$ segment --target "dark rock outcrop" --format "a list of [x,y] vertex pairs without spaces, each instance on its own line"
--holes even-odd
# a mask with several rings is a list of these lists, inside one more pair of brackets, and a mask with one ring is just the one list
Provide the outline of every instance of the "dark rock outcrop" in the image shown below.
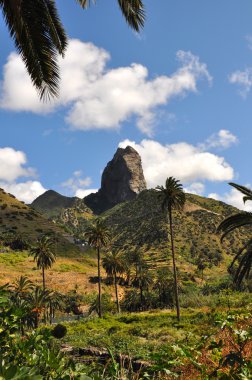
[[141,158],[137,151],[128,145],[125,149],[121,148],[118,148],[112,160],[108,163],[103,172],[101,182],[101,187],[97,193],[93,193],[84,198],[85,204],[93,210],[97,215],[108,209],[111,208],[117,204],[129,200],[134,199],[136,195],[146,188],[146,182],[144,176],[141,162]]

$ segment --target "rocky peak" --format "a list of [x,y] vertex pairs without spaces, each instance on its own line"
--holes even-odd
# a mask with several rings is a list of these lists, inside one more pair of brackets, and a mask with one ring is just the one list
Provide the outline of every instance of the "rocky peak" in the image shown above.
[[146,188],[146,183],[143,172],[141,158],[137,151],[128,145],[125,149],[121,148],[118,148],[112,160],[108,163],[103,172],[101,182],[101,187],[97,194],[91,194],[85,198],[85,203],[98,214],[108,209],[121,202],[132,199],[140,192]]

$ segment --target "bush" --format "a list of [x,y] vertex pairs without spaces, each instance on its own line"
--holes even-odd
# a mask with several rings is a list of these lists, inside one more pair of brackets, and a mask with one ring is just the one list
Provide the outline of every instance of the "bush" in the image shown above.
[[[111,300],[111,296],[110,295],[105,293],[101,297],[101,308],[102,314],[111,313],[116,313],[117,310],[116,307],[115,303]],[[98,315],[98,296],[97,296],[90,306],[89,310],[89,314],[93,313],[91,312],[96,312]]]
[[67,329],[66,326],[65,326],[61,324],[57,324],[53,329],[51,332],[52,336],[58,339],[60,339],[64,337],[67,333]]
[[139,292],[136,290],[130,290],[126,292],[125,296],[121,305],[122,309],[123,310],[132,312],[141,310],[142,304],[141,306],[141,301]]

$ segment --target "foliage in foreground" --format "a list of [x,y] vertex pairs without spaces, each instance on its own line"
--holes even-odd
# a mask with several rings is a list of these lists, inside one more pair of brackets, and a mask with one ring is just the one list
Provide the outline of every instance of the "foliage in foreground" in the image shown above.
[[[174,313],[154,312],[135,314],[109,315],[103,318],[95,318],[68,325],[70,336],[75,332],[80,337],[86,335],[88,331],[103,347],[107,347],[109,359],[105,364],[94,363],[86,366],[75,361],[68,355],[60,350],[60,342],[53,337],[61,338],[65,336],[66,329],[63,325],[59,325],[52,330],[46,326],[32,331],[27,325],[24,332],[20,328],[24,312],[22,304],[13,303],[8,297],[8,293],[5,289],[1,289],[0,296],[0,342],[1,346],[0,361],[0,378],[7,380],[11,379],[18,380],[49,380],[53,379],[60,380],[82,379],[87,380],[126,380],[161,379],[215,379],[245,380],[250,378],[252,367],[251,355],[252,351],[252,339],[251,317],[248,312],[230,312],[223,318],[225,313],[202,313],[190,312],[181,320],[181,324],[177,323]],[[141,359],[141,351],[135,343],[155,333],[155,337],[165,337],[160,344],[152,345],[147,342],[145,363],[140,360],[140,368],[135,369],[136,360]],[[96,334],[102,332],[114,342],[113,346]],[[169,340],[168,336],[175,333],[177,339]],[[208,337],[204,335],[204,331],[209,333]],[[69,342],[69,335],[64,339]],[[123,354],[114,355],[116,351]],[[122,327],[126,332],[124,337]],[[196,335],[191,334],[197,331]]]
[[[103,371],[106,379],[111,370],[115,371],[114,365],[117,365],[118,374],[108,378],[113,379],[136,379],[129,376],[120,377],[122,361],[129,360],[132,366],[141,363],[141,374],[137,374],[141,379],[148,375],[150,379],[188,379],[193,380],[200,379],[204,380],[213,379],[248,379],[252,370],[252,340],[251,317],[249,313],[250,307],[237,311],[193,310],[184,311],[179,325],[174,312],[155,311],[149,312],[116,315],[112,316],[108,314],[101,319],[91,318],[82,322],[68,324],[68,334],[66,341],[77,348],[93,347],[97,351],[103,352],[105,347],[114,353],[114,362],[111,356],[105,367],[96,363],[92,372],[93,377],[95,373],[100,376]],[[121,352],[119,357],[115,354]]]
[[0,378],[7,380],[13,379],[20,380],[40,380],[44,379],[49,380],[53,379],[57,380],[84,379],[88,379],[78,371],[75,364],[59,350],[58,342],[53,337],[50,330],[46,328],[39,330],[28,330],[21,333],[20,328],[22,321],[24,311],[22,306],[18,307],[11,303],[2,290],[0,297],[0,343],[1,347],[0,360]]

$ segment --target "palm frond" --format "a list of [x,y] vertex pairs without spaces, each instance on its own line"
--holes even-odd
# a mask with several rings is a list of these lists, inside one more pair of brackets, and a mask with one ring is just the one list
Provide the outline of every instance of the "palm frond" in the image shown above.
[[244,203],[249,200],[252,200],[252,190],[244,186],[236,184],[237,183],[229,183],[229,185],[230,185],[239,191],[246,196],[243,197],[243,199]]
[[26,1],[0,0],[0,6],[2,9],[5,21],[19,53],[24,62],[33,84],[39,92],[41,98],[45,99],[47,97],[55,96],[58,94],[59,74],[59,70],[57,62],[57,58],[58,54],[63,54],[67,45],[67,38],[63,27],[60,21],[56,7],[53,0],[26,0]]
[[242,212],[231,216],[227,218],[222,222],[220,224],[217,229],[217,233],[223,232],[223,234],[221,238],[221,241],[223,241],[224,237],[231,232],[236,229],[245,226],[252,225],[252,213],[248,212]]
[[39,239],[38,240],[36,246],[32,247],[29,253],[30,256],[33,256],[34,260],[37,264],[38,269],[43,269],[41,268],[47,269],[51,267],[52,265],[56,260],[56,256],[54,252],[52,251],[52,247],[54,243],[50,236],[46,235],[44,235]]
[[[139,32],[142,27],[144,26],[145,18],[145,13],[144,6],[142,0],[118,0],[118,3],[121,11],[126,21],[131,28],[136,31]],[[96,0],[90,1],[92,0],[76,0],[81,6],[83,8],[87,8],[90,6],[91,2],[96,3]]]
[[238,267],[235,273],[234,280],[235,283],[239,286],[244,278],[249,278],[249,276],[252,266],[252,239],[250,239],[239,251],[234,258],[232,262],[229,267],[229,271],[231,272],[233,267],[236,262],[238,262]]
[[102,219],[97,219],[96,221],[92,223],[93,224],[89,226],[84,233],[84,238],[87,239],[89,245],[94,247],[96,248],[100,248],[107,245],[109,241],[110,237],[110,234],[108,228]]
[[120,273],[120,274],[125,272],[125,264],[123,258],[123,254],[119,252],[109,251],[109,253],[108,251],[104,257],[103,256],[102,263],[103,267],[108,275],[111,275],[115,273]]
[[88,8],[90,5],[91,1],[94,3],[96,3],[96,0],[76,0],[81,6],[83,8]]
[[126,21],[131,28],[138,32],[139,32],[142,27],[144,26],[145,16],[144,6],[142,0],[118,0],[118,3],[122,13]]
[[168,177],[166,180],[165,187],[161,186],[157,186],[156,189],[158,191],[158,195],[162,203],[161,204],[162,210],[164,211],[168,209],[182,209],[185,203],[186,199],[185,193],[184,193],[182,184],[177,180],[173,177]]

